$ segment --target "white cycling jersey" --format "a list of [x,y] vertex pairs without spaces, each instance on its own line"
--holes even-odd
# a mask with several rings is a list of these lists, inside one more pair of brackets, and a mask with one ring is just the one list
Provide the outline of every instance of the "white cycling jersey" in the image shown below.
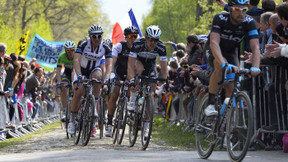
[[105,56],[105,58],[110,58],[112,57],[111,50],[106,44],[103,44],[103,40],[100,44],[99,47],[94,50],[93,50],[90,39],[91,38],[87,37],[86,38],[80,41],[79,42],[77,46],[76,53],[80,53],[82,55],[81,60],[81,68],[85,69],[86,70],[92,70],[95,68],[100,66],[103,61],[100,60],[103,60]]

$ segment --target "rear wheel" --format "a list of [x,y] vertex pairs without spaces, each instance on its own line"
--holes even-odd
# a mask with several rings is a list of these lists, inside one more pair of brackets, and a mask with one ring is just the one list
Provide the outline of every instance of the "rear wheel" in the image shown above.
[[65,111],[65,116],[66,114],[65,118],[65,122],[66,136],[68,140],[70,138],[70,134],[68,132],[68,126],[70,119],[69,115],[70,109],[69,111],[70,105],[70,101],[69,99],[67,106],[67,107]]
[[104,138],[103,137],[104,125],[104,113],[105,107],[104,109],[105,104],[105,100],[104,97],[101,97],[100,100],[100,110],[98,122],[100,133],[100,139]]
[[114,123],[112,135],[113,139],[113,144],[115,144],[116,143],[119,132],[118,129],[118,124],[120,107],[118,106],[117,105],[116,114],[116,115],[114,119]]
[[87,98],[84,109],[82,116],[83,120],[82,125],[82,145],[86,146],[88,143],[90,139],[92,131],[94,120],[95,120],[94,115],[95,100],[93,96],[94,95],[89,95]]
[[136,104],[134,105],[138,107],[135,108],[135,112],[129,112],[129,114],[130,114],[128,118],[129,132],[129,146],[132,147],[135,145],[137,138],[138,134],[138,130],[140,117],[138,110],[139,110],[138,99],[136,99]]
[[253,114],[251,101],[247,93],[243,92],[239,92],[236,97],[236,101],[234,100],[233,106],[232,108],[232,103],[230,103],[230,112],[228,115],[228,119],[226,127],[226,132],[227,150],[230,158],[234,161],[240,161],[244,159],[248,150],[250,144],[250,140],[252,135],[253,127]]
[[209,120],[205,115],[204,111],[205,109],[208,105],[208,94],[204,96],[200,102],[198,109],[198,114],[195,127],[196,125],[195,137],[196,141],[195,141],[198,154],[202,159],[207,159],[212,153],[215,146],[215,138],[213,137],[212,124],[210,124]]
[[73,135],[74,137],[74,144],[77,145],[80,139],[82,128],[82,120],[81,113],[80,111],[82,110],[79,110],[79,112],[75,121],[75,134]]

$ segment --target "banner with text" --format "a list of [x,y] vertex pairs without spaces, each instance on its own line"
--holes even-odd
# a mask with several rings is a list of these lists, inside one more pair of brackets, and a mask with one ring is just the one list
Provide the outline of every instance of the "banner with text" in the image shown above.
[[39,65],[47,67],[52,68],[56,67],[58,56],[60,53],[64,51],[64,47],[65,42],[54,42],[46,40],[38,35],[39,34],[35,34],[33,38],[26,56],[26,59],[31,60],[34,58],[38,59],[37,60],[36,63],[40,64]]

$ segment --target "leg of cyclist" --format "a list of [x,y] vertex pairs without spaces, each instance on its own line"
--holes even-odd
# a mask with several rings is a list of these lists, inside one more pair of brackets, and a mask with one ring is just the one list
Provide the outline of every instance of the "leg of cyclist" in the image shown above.
[[209,95],[208,104],[209,104],[205,111],[206,116],[210,116],[217,115],[218,113],[215,109],[215,96],[218,92],[220,87],[220,85],[218,85],[218,82],[220,82],[222,77],[222,69],[220,63],[215,59],[213,60],[214,70],[210,78],[209,85]]
[[[68,102],[68,95],[69,89],[65,87],[62,87],[61,92],[61,96],[62,110],[60,111],[64,112],[61,114],[63,114],[61,118],[61,121],[64,122],[65,122],[66,117],[65,114],[66,114],[65,111],[67,110]],[[69,80],[67,80],[63,78],[62,81],[64,84],[65,85],[70,84]]]
[[[134,111],[135,109],[135,103],[137,94],[136,93],[136,89],[132,87],[131,89],[130,87],[130,97],[129,101],[127,105],[127,109],[130,111]],[[140,76],[144,70],[144,67],[141,61],[137,60],[136,61],[134,65],[134,69],[136,75],[137,74]]]
[[112,137],[112,122],[113,118],[116,108],[116,103],[119,96],[120,88],[121,86],[120,81],[116,81],[116,82],[111,95],[108,103],[108,121],[107,125],[108,125],[106,130],[105,132],[105,136],[110,137]]
[[68,125],[68,133],[70,134],[74,134],[75,132],[75,120],[77,116],[80,103],[81,98],[84,94],[85,93],[83,85],[80,84],[77,90],[76,91],[77,83],[77,79],[75,76],[74,80],[74,84],[73,86],[74,92],[73,97],[71,101],[71,105],[70,110],[71,112],[70,121]]
[[[98,112],[99,110],[97,104],[98,106],[98,99],[101,93],[101,84],[94,84],[93,87],[93,94],[95,98],[95,102],[94,115],[96,117],[95,122],[96,123],[99,112]],[[102,71],[100,67],[98,67],[93,70],[92,71],[90,76],[92,79],[96,79],[100,81],[101,81],[102,77]],[[92,133],[91,136],[94,137],[96,136],[96,124],[94,124],[92,129]]]

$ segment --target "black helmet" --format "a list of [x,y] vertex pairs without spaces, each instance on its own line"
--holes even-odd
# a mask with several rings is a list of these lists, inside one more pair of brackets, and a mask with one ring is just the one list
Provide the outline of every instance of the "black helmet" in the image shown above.
[[133,26],[128,26],[130,27],[126,27],[124,30],[124,35],[135,34],[139,34],[139,32],[138,28]]
[[228,0],[228,6],[239,5],[246,5],[250,4],[250,0]]

